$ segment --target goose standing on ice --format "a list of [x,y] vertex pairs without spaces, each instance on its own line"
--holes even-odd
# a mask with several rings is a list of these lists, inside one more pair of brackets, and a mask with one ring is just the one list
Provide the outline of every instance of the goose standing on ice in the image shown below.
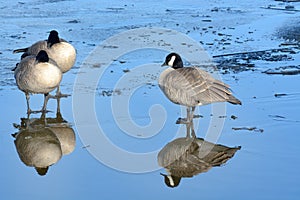
[[[76,49],[69,43],[65,40],[61,38],[59,38],[58,33],[56,30],[52,30],[49,35],[47,40],[38,41],[31,46],[26,48],[18,49],[14,50],[13,53],[17,53],[24,52],[21,57],[21,59],[22,59],[29,55],[36,55],[42,50],[46,51],[49,57],[50,58],[55,61],[62,72],[63,73],[64,73],[70,70],[74,64],[76,59]],[[58,86],[57,88],[56,97],[61,96],[59,97],[64,97],[69,95],[63,95],[60,91],[60,87]]]
[[49,58],[47,52],[42,50],[35,56],[33,55],[27,56],[21,60],[21,61],[16,67],[14,71],[14,75],[18,88],[25,93],[26,98],[27,102],[27,113],[29,114],[33,112],[30,108],[29,98],[30,99],[29,93],[35,93],[44,94],[44,102],[42,110],[44,113],[46,110],[46,108],[49,97],[49,92],[50,92],[59,86],[62,78],[62,73],[58,66],[53,60]]
[[208,73],[204,71],[197,67],[184,67],[181,57],[176,53],[170,53],[166,58],[164,64],[161,66],[167,66],[171,67],[162,72],[159,78],[159,86],[168,99],[174,103],[177,104],[183,105],[187,107],[187,119],[183,122],[181,121],[177,123],[188,123],[192,121],[194,114],[195,107],[212,103],[217,102],[228,102],[234,104],[241,104],[240,100],[233,96],[228,85],[214,78]]

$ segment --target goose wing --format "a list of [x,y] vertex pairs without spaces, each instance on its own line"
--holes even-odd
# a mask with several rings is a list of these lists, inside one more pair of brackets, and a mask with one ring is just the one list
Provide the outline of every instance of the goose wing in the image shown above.
[[[221,166],[224,164],[235,155],[236,151],[240,150],[241,148],[240,146],[231,148],[223,145],[210,143],[200,138],[196,138],[193,143],[194,148],[191,148],[184,154],[178,159],[166,167],[170,173],[174,176],[181,177],[191,177],[200,173],[206,172],[212,168],[212,167]],[[194,147],[197,146],[197,148]]]
[[[47,50],[47,41],[45,40],[41,40],[43,41],[39,41],[31,45],[30,47],[18,49],[13,50],[13,53],[19,53],[23,52],[28,54],[26,55],[37,55],[40,50]],[[25,57],[24,55],[23,57]]]
[[165,87],[169,90],[169,94],[175,103],[190,106],[203,105],[208,104],[214,102],[222,102],[227,101],[231,103],[240,104],[240,101],[233,96],[230,90],[228,85],[220,81],[215,79],[208,73],[204,71],[197,67],[185,67],[174,70],[168,74],[165,78]]
[[181,158],[170,165],[167,168],[170,174],[174,175],[172,176],[183,177],[192,177],[200,173],[206,172],[212,168],[212,166],[208,163],[201,159],[195,155],[191,154],[190,154]]
[[224,164],[235,155],[236,152],[241,149],[241,146],[233,147],[229,147],[222,145],[218,144],[214,144],[206,141],[202,139],[197,139],[196,141],[199,146],[198,152],[197,153],[197,157],[202,159],[204,162],[208,163],[212,166],[214,167],[217,166],[221,166]]

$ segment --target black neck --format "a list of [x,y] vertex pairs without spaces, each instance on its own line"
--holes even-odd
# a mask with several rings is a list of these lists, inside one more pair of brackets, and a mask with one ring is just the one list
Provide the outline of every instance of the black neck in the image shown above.
[[42,51],[44,50],[40,51],[36,57],[36,60],[39,62],[48,62],[49,60],[48,54],[44,51]]
[[55,31],[51,31],[50,33],[47,41],[48,47],[50,47],[55,44],[60,42],[60,40],[58,36],[58,33]]
[[183,68],[183,63],[180,57],[179,59],[175,61],[172,67],[172,68],[176,69]]

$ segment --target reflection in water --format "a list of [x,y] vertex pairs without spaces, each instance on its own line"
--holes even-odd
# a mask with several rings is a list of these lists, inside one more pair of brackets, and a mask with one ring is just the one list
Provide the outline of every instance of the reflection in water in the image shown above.
[[225,145],[214,144],[206,141],[201,138],[196,138],[194,131],[193,123],[191,123],[186,125],[188,130],[190,129],[192,133],[192,137],[188,131],[186,137],[178,138],[174,140],[169,143],[159,152],[158,157],[158,164],[166,169],[167,175],[163,174],[166,185],[170,187],[177,187],[179,184],[182,177],[192,177],[200,173],[205,172],[216,166],[220,166],[225,163],[231,158],[233,157],[237,150],[240,150],[240,146],[232,148],[224,146]]
[[64,120],[58,111],[55,118],[46,118],[45,113],[39,118],[21,118],[21,125],[13,125],[20,130],[16,133],[11,135],[15,138],[14,143],[19,156],[21,160],[25,165],[30,166],[35,168],[39,175],[44,175],[47,173],[49,166],[50,166],[58,162],[64,154],[65,155],[69,154],[74,151],[75,145],[75,133],[68,122]]

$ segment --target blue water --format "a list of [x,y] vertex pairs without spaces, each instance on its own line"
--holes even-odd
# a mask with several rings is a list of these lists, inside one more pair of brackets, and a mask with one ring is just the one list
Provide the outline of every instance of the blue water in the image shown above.
[[[204,41],[214,45],[204,44],[203,48],[211,55],[276,48],[284,41],[274,35],[278,27],[284,26],[284,22],[299,17],[299,13],[265,9],[259,8],[271,4],[281,7],[288,5],[275,1],[246,1],[239,3],[232,1],[197,1],[165,1],[137,2],[117,1],[105,2],[76,0],[72,1],[1,1],[0,8],[1,35],[0,56],[1,71],[0,76],[0,160],[1,165],[0,180],[0,199],[136,199],[140,198],[147,199],[163,198],[168,199],[298,199],[300,194],[299,184],[300,172],[299,146],[300,110],[299,75],[268,75],[260,72],[278,66],[298,65],[299,54],[292,55],[292,60],[277,62],[256,62],[253,70],[236,73],[232,72],[220,75],[223,81],[230,85],[234,93],[242,102],[242,107],[226,104],[226,116],[211,116],[212,106],[203,106],[196,111],[204,117],[197,120],[197,137],[205,138],[212,117],[224,119],[224,125],[216,142],[229,147],[242,146],[240,150],[223,166],[213,168],[192,178],[183,178],[177,188],[167,188],[160,173],[167,173],[157,165],[155,156],[150,156],[151,160],[139,163],[134,160],[123,160],[100,144],[96,147],[85,141],[86,136],[99,133],[93,132],[94,122],[88,118],[84,122],[76,123],[74,116],[74,109],[84,111],[90,105],[81,104],[75,109],[73,96],[61,100],[61,111],[63,118],[71,124],[76,134],[76,146],[74,151],[49,168],[48,173],[44,176],[39,176],[34,169],[22,163],[15,148],[13,134],[19,130],[13,127],[13,123],[19,124],[22,117],[26,117],[26,106],[25,95],[17,89],[11,70],[19,59],[19,55],[12,54],[13,49],[27,46],[36,41],[47,37],[48,31],[55,29],[76,47],[78,55],[75,66],[64,76],[61,89],[65,93],[74,94],[73,87],[78,73],[85,73],[89,69],[100,70],[104,63],[97,63],[92,67],[84,64],[86,58],[97,46],[110,37],[128,30],[144,27],[157,27],[171,29],[186,34],[195,41]],[[185,109],[181,113],[180,107],[168,101],[158,87],[156,81],[160,69],[155,66],[163,62],[168,51],[147,49],[126,54],[114,61],[105,73],[105,77],[98,83],[96,90],[84,87],[82,92],[95,95],[95,114],[108,139],[115,145],[129,152],[140,153],[156,153],[179,134],[184,135],[186,130],[175,124],[176,119],[185,114]],[[119,88],[121,93],[113,92],[113,96],[103,96],[103,91],[112,91],[120,78],[133,72],[134,67],[149,63],[155,67],[142,76],[132,78],[139,87],[132,95],[129,103],[130,119],[121,115],[117,118],[126,123],[135,122],[144,131],[128,133],[117,125],[111,107],[112,98],[129,95],[136,86],[135,84]],[[140,167],[154,166],[147,172],[131,173],[109,167],[107,163],[102,163],[93,152],[95,149],[112,160],[120,159],[119,168],[129,164]],[[154,126],[150,129],[142,128],[152,123],[149,110],[154,104],[160,104],[164,110],[154,117],[163,122],[160,129]],[[222,49],[215,39],[223,39],[212,32],[231,33],[231,44]],[[42,106],[43,95],[33,95],[30,103],[35,110]],[[51,99],[47,108],[53,112],[47,113],[47,117],[55,117],[56,101]],[[256,127],[253,131],[231,129]],[[84,126],[89,132],[80,132]],[[219,12],[213,12],[212,8],[219,8]],[[287,94],[277,98],[274,94]],[[295,8],[300,7],[300,3],[294,3]],[[237,37],[242,43],[233,42]],[[37,113],[31,117],[40,117]],[[202,20],[210,18],[211,22]],[[209,31],[202,30],[205,26]],[[237,116],[235,120],[230,117]]]

